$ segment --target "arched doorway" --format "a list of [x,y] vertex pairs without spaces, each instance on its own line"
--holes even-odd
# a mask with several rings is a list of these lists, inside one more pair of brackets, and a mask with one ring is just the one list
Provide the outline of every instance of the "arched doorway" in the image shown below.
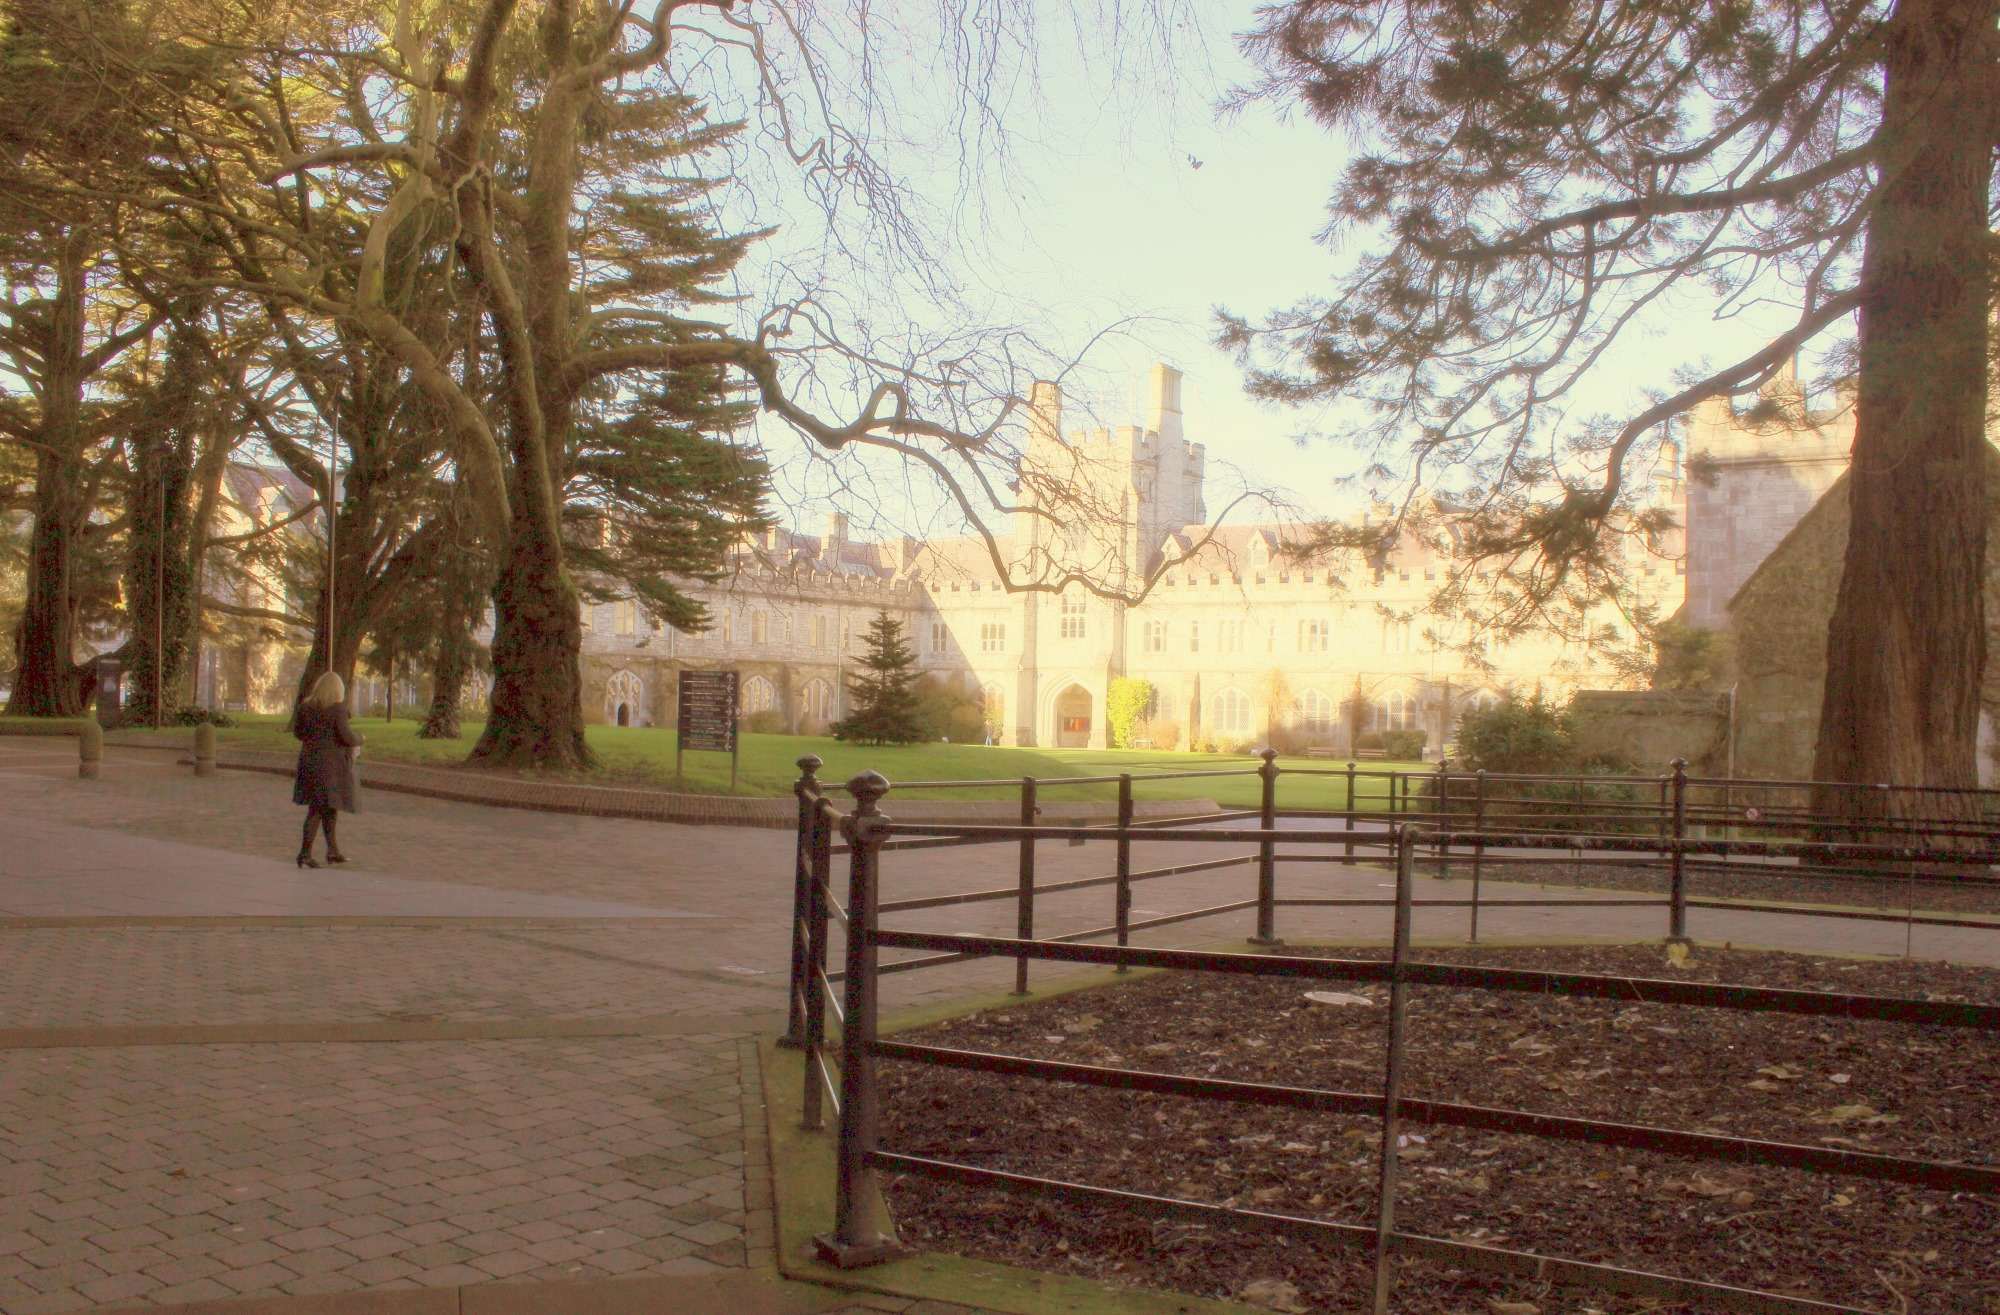
[[1086,748],[1091,743],[1093,703],[1090,693],[1078,685],[1073,684],[1057,695],[1054,706],[1056,747]]
[[621,727],[629,726],[639,717],[638,711],[643,705],[645,690],[644,681],[631,670],[619,670],[610,677],[605,687],[605,701],[606,719]]

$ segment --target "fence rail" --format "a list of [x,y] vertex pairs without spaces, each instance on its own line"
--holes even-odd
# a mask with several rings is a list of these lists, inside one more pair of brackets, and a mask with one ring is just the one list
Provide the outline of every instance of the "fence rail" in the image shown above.
[[[1569,813],[1539,814],[1534,827],[1489,826],[1485,804],[1516,779],[1473,774],[1387,772],[1389,816],[1358,810],[1354,764],[1341,773],[1350,782],[1345,809],[1302,816],[1277,809],[1280,770],[1270,752],[1249,773],[1260,777],[1260,805],[1213,826],[1133,822],[1134,782],[1191,774],[1118,775],[1117,821],[1101,825],[1039,823],[1039,781],[1021,780],[1018,824],[895,823],[879,809],[890,783],[870,772],[846,783],[853,811],[836,808],[817,779],[818,759],[801,759],[789,1042],[806,1051],[803,1125],[822,1128],[829,1104],[839,1120],[836,1226],[817,1242],[825,1258],[844,1267],[872,1264],[894,1253],[872,1178],[885,1170],[1289,1233],[1373,1249],[1376,1315],[1387,1315],[1397,1255],[1430,1257],[1463,1267],[1774,1315],[1874,1315],[1862,1308],[1621,1267],[1418,1235],[1396,1227],[1401,1124],[1431,1124],[1794,1169],[2000,1197],[2000,1168],[1433,1100],[1402,1091],[1411,989],[1479,990],[2000,1032],[2000,1005],[1420,961],[1410,955],[1411,920],[1416,907],[1468,907],[1476,941],[1482,867],[1579,853],[1667,872],[1664,897],[1486,900],[1485,907],[1666,907],[1668,939],[1685,938],[1688,908],[1720,908],[2000,929],[2000,921],[1689,897],[1689,870],[1800,875],[1855,866],[1914,884],[1922,869],[1992,883],[1972,870],[2000,862],[2000,827],[1950,819],[1929,830],[1907,818],[1893,827],[1799,812],[1782,825],[1815,838],[1734,835],[1741,810],[1708,810],[1732,823],[1721,835],[1690,802],[1692,782],[1679,762],[1662,778],[1642,778],[1657,798],[1615,811],[1581,798]],[[1270,1214],[906,1154],[880,1145],[877,1063],[917,1063],[1067,1084],[1373,1117],[1380,1121],[1378,1192],[1371,1225]],[[1381,1091],[1337,1091],[1186,1076],[878,1039],[879,992],[882,975],[980,959],[1013,960],[1016,993],[1026,993],[1032,961],[1387,984],[1391,995]],[[1019,878],[1013,885],[885,901],[879,884],[884,853],[941,843],[1017,845]],[[1280,908],[1343,906],[1393,908],[1393,936],[1387,961],[1286,955],[1277,936]],[[1137,881],[1254,867],[1255,896],[1133,920],[1132,889]],[[1282,897],[1276,882],[1280,863],[1378,863],[1394,861],[1394,899]],[[1192,951],[1130,944],[1135,931],[1254,910],[1253,952]],[[882,915],[1012,899],[1017,907],[1014,937],[882,928]],[[1114,890],[1109,924],[1038,936],[1036,897],[1108,886]],[[1112,843],[1116,857],[1112,873],[1037,884],[1037,845],[1055,840]],[[1253,852],[1134,870],[1131,847],[1136,841],[1255,846]],[[1418,899],[1415,874],[1427,862],[1443,872],[1455,854],[1472,869],[1472,899]],[[844,924],[843,970],[828,971],[828,932],[833,921]],[[1452,779],[1472,782],[1470,819],[1453,806]],[[848,857],[846,904],[832,890],[833,858]],[[1810,782],[1721,782],[1723,788],[1799,789]],[[1416,780],[1431,782],[1430,809],[1410,807]],[[1579,827],[1626,826],[1634,816],[1648,829],[1583,830]],[[827,1013],[840,1023],[837,1064]],[[1534,786],[1604,778],[1537,778]],[[1280,823],[1340,819],[1339,828]],[[881,962],[885,949],[917,956]]]

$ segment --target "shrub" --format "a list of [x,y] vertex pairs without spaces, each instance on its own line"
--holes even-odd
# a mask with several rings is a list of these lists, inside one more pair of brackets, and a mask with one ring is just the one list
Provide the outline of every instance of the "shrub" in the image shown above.
[[1394,760],[1421,760],[1426,742],[1426,732],[1419,730],[1402,730],[1380,732],[1380,747],[1387,758]]
[[1309,733],[1297,727],[1272,727],[1269,737],[1269,746],[1285,756],[1299,756],[1313,742]]
[[1106,719],[1113,747],[1120,748],[1132,747],[1137,726],[1141,724],[1145,711],[1153,702],[1155,691],[1152,682],[1138,677],[1119,677],[1111,681],[1106,699]]
[[746,715],[742,718],[741,727],[746,733],[763,734],[786,734],[788,729],[783,713],[776,709],[763,709]]
[[1383,757],[1398,760],[1416,760],[1421,758],[1427,737],[1425,732],[1420,731],[1368,731],[1355,736],[1354,748],[1358,751],[1379,752]]
[[194,705],[187,705],[176,710],[172,716],[172,724],[180,726],[195,726],[203,724],[210,724],[220,728],[230,728],[237,724],[234,718],[228,714]]
[[916,720],[924,740],[948,739],[955,743],[981,743],[986,737],[986,721],[983,703],[978,695],[962,691],[931,676],[919,678],[916,687]]
[[1181,730],[1177,723],[1163,719],[1154,719],[1136,723],[1132,732],[1132,746],[1160,750],[1171,750],[1177,747],[1181,738]]
[[1550,703],[1539,693],[1524,703],[1510,696],[1488,707],[1470,709],[1460,716],[1456,740],[1459,753],[1467,769],[1514,773],[1550,773],[1568,770],[1577,766],[1569,712]]

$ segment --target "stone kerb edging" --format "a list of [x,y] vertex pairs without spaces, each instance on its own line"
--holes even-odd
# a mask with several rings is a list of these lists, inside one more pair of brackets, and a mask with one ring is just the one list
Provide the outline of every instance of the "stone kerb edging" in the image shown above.
[[[358,770],[364,787],[461,802],[591,816],[751,827],[790,828],[796,825],[797,806],[794,799],[699,795],[638,787],[621,787],[435,769],[400,763],[371,761],[364,756]],[[910,822],[1018,822],[1020,805],[1010,800],[976,801],[931,800],[892,796],[891,817]],[[297,761],[290,753],[218,748],[218,767],[291,776]],[[1116,817],[1115,803],[1045,803],[1043,813],[1046,822],[1109,821]],[[1136,802],[1134,815],[1140,818],[1187,816],[1221,811],[1212,799]],[[108,735],[106,745],[191,752],[188,747]]]

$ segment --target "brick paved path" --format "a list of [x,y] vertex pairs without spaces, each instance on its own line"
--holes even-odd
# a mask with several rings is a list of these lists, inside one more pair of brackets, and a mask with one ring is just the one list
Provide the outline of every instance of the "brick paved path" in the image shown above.
[[[751,1037],[782,1023],[791,844],[789,833],[548,815],[374,792],[341,828],[351,867],[302,873],[291,865],[299,817],[282,778],[234,771],[199,781],[164,754],[110,749],[101,781],[77,782],[69,741],[0,738],[0,1315],[367,1289],[456,1292],[454,1311],[497,1300],[491,1284],[626,1279],[706,1285],[734,1312],[864,1307],[774,1280]],[[1695,935],[1758,944],[1901,953],[1904,928],[1697,911]],[[891,854],[884,870],[888,897],[1012,884],[1012,847]],[[1604,909],[1487,911],[1489,935],[1659,935],[1661,911]],[[1001,989],[1012,966],[980,963],[887,979],[891,1010]],[[1136,894],[1140,917],[1243,897],[1249,869],[1148,882]],[[1297,938],[1381,935],[1386,913],[1284,909],[1281,933]],[[1011,903],[932,909],[896,920],[906,927],[1012,932]],[[1108,922],[1108,888],[1047,898],[1039,915],[1044,932]],[[1918,954],[1995,963],[2000,935],[1917,928]],[[1387,878],[1373,870],[1310,869],[1286,888],[1380,897]],[[1211,944],[1249,930],[1247,914],[1166,928],[1140,939],[1153,944]],[[1043,881],[1105,872],[1107,848],[1044,846]],[[1140,866],[1235,851],[1158,843],[1138,846]],[[1419,934],[1459,936],[1462,912],[1421,912]],[[939,1305],[875,1298],[865,1309],[943,1311]],[[654,1308],[702,1308],[662,1288]]]

